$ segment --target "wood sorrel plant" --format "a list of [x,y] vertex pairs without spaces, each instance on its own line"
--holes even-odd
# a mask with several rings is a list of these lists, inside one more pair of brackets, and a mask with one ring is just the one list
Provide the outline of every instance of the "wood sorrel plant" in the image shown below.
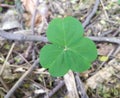
[[41,63],[42,67],[47,68],[52,76],[62,76],[66,74],[70,69],[73,71],[78,72],[82,72],[90,68],[91,62],[95,60],[97,56],[97,51],[96,46],[93,41],[88,38],[87,38],[83,36],[84,30],[82,24],[76,19],[72,17],[68,16],[69,17],[62,18],[58,18],[54,19],[49,23],[48,28],[46,33],[48,40],[52,43],[46,45],[41,49],[39,58]]

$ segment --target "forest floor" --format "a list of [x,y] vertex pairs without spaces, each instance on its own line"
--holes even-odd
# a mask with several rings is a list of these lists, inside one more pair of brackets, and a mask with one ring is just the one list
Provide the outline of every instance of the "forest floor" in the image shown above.
[[[72,16],[79,20],[83,24],[85,31],[84,35],[88,37],[94,41],[97,47],[98,52],[98,56],[96,60],[92,63],[90,69],[82,73],[78,73],[79,79],[85,85],[81,88],[78,87],[82,85],[77,81],[75,72],[74,75],[77,91],[79,98],[115,98],[120,98],[120,6],[117,0],[36,0],[41,2],[34,3],[35,0],[21,0],[1,0],[0,3],[0,98],[68,98],[69,92],[63,77],[52,77],[46,69],[42,68],[39,62],[39,51],[44,45],[48,43],[46,37],[46,33],[47,27],[50,21],[57,17],[63,18],[61,17]],[[37,34],[40,39],[35,39]],[[86,97],[83,95],[87,95]]]

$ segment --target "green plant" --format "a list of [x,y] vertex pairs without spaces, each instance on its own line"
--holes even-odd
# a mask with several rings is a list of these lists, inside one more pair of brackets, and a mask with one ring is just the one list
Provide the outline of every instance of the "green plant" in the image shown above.
[[118,0],[119,5],[120,4],[120,0]]
[[0,11],[1,13],[3,9],[4,8],[0,7]]
[[58,18],[54,19],[50,22],[46,33],[47,35],[48,40],[52,43],[50,44],[48,44],[43,47],[40,52],[40,56],[39,57],[41,65],[45,68],[48,68],[51,75],[54,76],[62,76],[67,73],[69,69],[73,70],[71,71],[82,72],[90,68],[90,63],[94,60],[96,59],[97,55],[97,50],[95,45],[93,41],[88,38],[87,38],[83,36],[84,30],[82,24],[76,19],[72,17],[68,16],[69,17],[62,18]]

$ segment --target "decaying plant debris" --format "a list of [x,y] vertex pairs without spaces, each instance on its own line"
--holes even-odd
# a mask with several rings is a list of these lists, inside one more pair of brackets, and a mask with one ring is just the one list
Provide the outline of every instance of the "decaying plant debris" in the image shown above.
[[[120,52],[120,45],[119,47],[120,41],[120,6],[116,0],[88,0],[90,1],[84,0],[21,0],[21,2],[18,0],[1,0],[0,3],[0,98],[50,98],[73,98],[72,94],[68,93],[69,89],[73,91],[79,95],[75,96],[81,96],[81,98],[120,98],[120,56],[119,58]],[[75,89],[71,89],[65,85],[68,81],[66,79],[64,83],[64,78],[56,78],[51,76],[46,69],[40,67],[39,64],[38,57],[39,51],[48,41],[45,34],[48,25],[51,20],[56,17],[64,17],[67,16],[72,16],[80,20],[83,24],[85,31],[85,36],[87,36],[96,42],[97,48],[99,53],[97,60],[93,62],[92,67],[87,71],[83,73],[73,73],[72,77],[68,76],[67,78],[72,78],[75,81],[69,82],[74,84]],[[102,61],[98,58],[101,57],[107,57],[107,59]]]

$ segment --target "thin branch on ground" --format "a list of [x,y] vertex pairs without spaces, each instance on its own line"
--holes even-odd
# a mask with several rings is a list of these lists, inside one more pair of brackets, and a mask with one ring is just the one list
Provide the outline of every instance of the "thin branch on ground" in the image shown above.
[[14,42],[11,47],[4,62],[0,71],[0,81],[3,86],[4,86],[7,91],[9,90],[7,86],[2,79],[2,77],[4,70],[7,65],[7,62],[12,52],[15,45],[15,42]]
[[85,28],[89,23],[91,19],[95,14],[97,11],[100,1],[101,0],[96,0],[95,4],[92,11],[88,16],[83,23],[83,27]]
[[[4,31],[0,30],[0,36],[4,38],[9,40],[22,41],[34,41],[43,42],[47,43],[48,41],[49,40],[45,37],[37,35],[30,35],[18,34],[8,33]],[[87,37],[94,41],[99,42],[108,42],[118,44],[120,44],[120,38],[112,37],[99,37],[89,36]]]
[[34,70],[35,66],[39,63],[39,59],[37,59],[29,69],[25,72],[15,84],[8,92],[5,96],[4,98],[10,98],[14,92],[22,83],[27,76]]
[[33,36],[34,34],[34,32],[35,20],[37,13],[37,8],[39,4],[39,0],[37,0],[36,3],[35,7],[32,18],[31,23],[31,29]]
[[103,8],[103,10],[107,20],[109,20],[109,19],[106,9],[105,11],[105,7],[103,3],[103,0],[100,0],[101,4]]
[[[31,23],[31,29],[33,36],[35,34],[34,30],[35,24],[35,20],[37,13],[37,8],[39,4],[39,0],[36,1],[36,2],[34,11],[32,16]],[[26,51],[25,56],[27,58],[31,49],[33,48],[33,42],[29,42],[29,45]]]
[[10,40],[21,41],[21,42],[28,41],[35,41],[44,42],[48,42],[47,38],[45,37],[40,36],[36,35],[29,35],[19,34],[9,33],[2,30],[0,30],[0,36],[6,39]]
[[65,85],[65,82],[64,81],[60,81],[58,85],[54,88],[53,87],[53,91],[52,89],[48,94],[49,98],[50,97],[56,93],[59,89]]
[[26,59],[22,54],[18,53],[18,54],[26,63],[27,64],[30,66],[32,66]]
[[0,71],[0,77],[1,77],[5,68],[7,64],[7,62],[12,52],[15,45],[15,43],[13,43],[11,47],[5,60]]
[[0,81],[2,85],[5,89],[6,93],[9,89],[3,80],[2,77],[0,77]]
[[79,73],[75,73],[75,78],[77,86],[78,93],[81,95],[81,98],[89,98],[87,94],[84,86],[79,76]]
[[117,49],[115,51],[112,56],[115,57],[120,51],[120,45],[118,45]]
[[104,32],[103,32],[98,36],[103,37],[115,31],[115,29],[111,29],[113,30],[108,30]]
[[94,37],[90,36],[89,38],[94,41],[99,42],[108,42],[113,43],[120,44],[120,38],[112,37]]
[[15,6],[6,4],[0,4],[0,7],[12,8],[16,7]]

